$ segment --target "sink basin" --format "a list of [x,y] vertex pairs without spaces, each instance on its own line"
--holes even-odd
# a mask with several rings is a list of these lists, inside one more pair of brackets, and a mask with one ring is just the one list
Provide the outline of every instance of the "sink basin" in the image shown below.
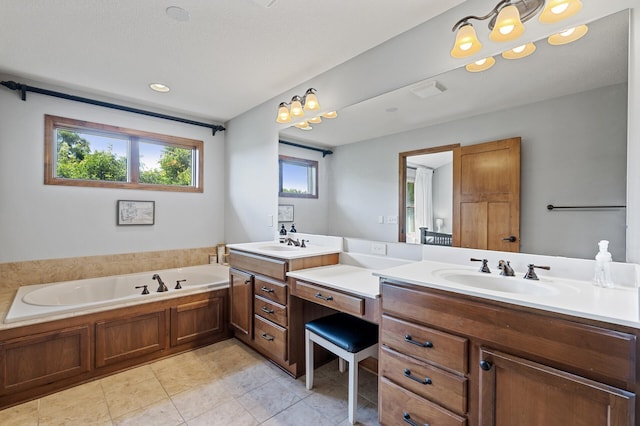
[[270,251],[293,251],[300,250],[300,247],[293,246],[289,246],[284,244],[280,245],[272,244],[274,245],[266,245],[257,247],[257,249],[261,250]]
[[510,293],[537,295],[549,295],[559,293],[555,288],[534,280],[526,280],[520,277],[510,277],[488,274],[472,271],[462,271],[453,269],[435,270],[434,275],[442,280],[457,284],[482,289]]

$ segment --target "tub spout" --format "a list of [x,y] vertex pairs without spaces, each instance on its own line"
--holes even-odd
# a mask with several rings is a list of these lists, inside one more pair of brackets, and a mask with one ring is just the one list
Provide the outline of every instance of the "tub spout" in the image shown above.
[[158,274],[154,274],[152,278],[153,280],[157,280],[159,285],[157,292],[167,292],[168,290],[167,286],[164,283],[161,278]]

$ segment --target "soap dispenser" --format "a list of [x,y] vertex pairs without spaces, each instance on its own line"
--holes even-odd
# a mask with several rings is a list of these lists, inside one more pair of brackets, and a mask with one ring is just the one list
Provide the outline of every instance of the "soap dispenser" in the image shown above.
[[599,250],[595,258],[595,266],[594,285],[601,287],[610,288],[614,287],[611,275],[611,269],[612,257],[608,250],[609,241],[605,240],[601,240],[598,244]]
[[293,222],[292,224],[289,232],[292,233],[297,233],[297,231],[295,227],[295,225]]
[[286,242],[286,238],[287,232],[283,223],[279,232],[279,241],[280,243],[284,243]]

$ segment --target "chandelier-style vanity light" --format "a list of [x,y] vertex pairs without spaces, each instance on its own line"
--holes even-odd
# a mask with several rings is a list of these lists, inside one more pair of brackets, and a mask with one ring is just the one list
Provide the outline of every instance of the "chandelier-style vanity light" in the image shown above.
[[316,89],[310,88],[305,93],[305,95],[301,97],[297,95],[293,96],[290,103],[282,102],[279,104],[277,120],[278,123],[287,123],[291,122],[293,118],[298,119],[304,117],[306,111],[315,111],[321,109],[316,94]]
[[489,38],[493,41],[500,42],[512,41],[521,36],[525,30],[523,23],[528,21],[542,10],[538,21],[545,23],[554,23],[573,15],[582,8],[581,0],[522,0],[501,0],[490,12],[483,16],[470,15],[461,19],[453,26],[452,31],[457,32],[455,42],[450,54],[455,58],[465,58],[479,52],[482,46],[470,21],[475,20],[480,21],[489,20],[488,26],[491,31]]

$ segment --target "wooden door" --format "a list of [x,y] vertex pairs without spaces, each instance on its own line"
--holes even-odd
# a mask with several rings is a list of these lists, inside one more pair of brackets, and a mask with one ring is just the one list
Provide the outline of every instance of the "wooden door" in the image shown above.
[[212,298],[183,304],[171,308],[170,312],[170,327],[171,347],[176,346],[190,342],[205,340],[215,335],[225,333],[226,321],[224,317],[224,299],[221,297],[210,297]]
[[513,252],[519,252],[520,180],[520,137],[461,147],[454,152],[453,169],[454,202],[453,211],[453,246]]
[[253,275],[248,273],[231,268],[230,271],[230,306],[231,304],[230,324],[237,333],[238,332],[252,339],[253,335],[252,319],[253,313]]
[[480,349],[479,391],[479,424],[483,426],[521,426],[556,425],[560,426],[583,425],[627,426],[635,424],[634,412],[635,394],[520,358],[488,349]]

